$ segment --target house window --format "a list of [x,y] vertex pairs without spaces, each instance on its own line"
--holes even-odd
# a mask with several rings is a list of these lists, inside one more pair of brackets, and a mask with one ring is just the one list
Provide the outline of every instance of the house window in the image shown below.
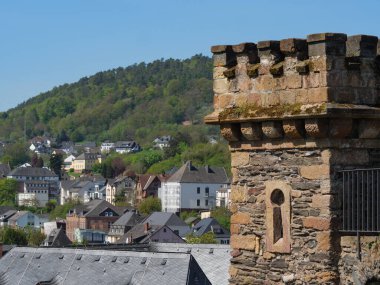
[[200,187],[197,187],[197,194],[200,194]]
[[205,206],[208,206],[208,200],[206,198],[205,202]]
[[201,200],[197,199],[197,206],[200,206],[200,201]]
[[205,196],[208,197],[209,195],[209,187],[206,187],[205,190]]

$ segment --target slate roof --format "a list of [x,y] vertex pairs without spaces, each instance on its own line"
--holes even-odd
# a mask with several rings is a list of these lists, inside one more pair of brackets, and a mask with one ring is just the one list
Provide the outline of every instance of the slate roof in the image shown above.
[[165,284],[169,285],[186,284],[211,284],[192,256],[185,253],[167,253],[145,252],[92,250],[57,248],[32,248],[21,247],[13,249],[0,260],[0,276],[1,284],[8,285],[14,284],[33,285],[42,283],[47,284],[96,284],[100,285],[107,284],[142,284]]
[[133,226],[140,222],[142,219],[140,216],[133,212],[126,212],[117,220],[111,225],[120,226]]
[[108,208],[109,208],[119,215],[121,216],[123,214],[123,210],[118,207],[116,207],[110,203],[105,200],[95,199],[87,203],[75,206],[71,211],[75,211],[78,215],[80,215],[88,217],[98,217],[102,212]]
[[192,229],[193,234],[196,236],[201,236],[206,233],[213,231],[215,235],[215,237],[220,238],[225,238],[230,237],[230,232],[222,227],[214,218],[206,218],[201,220],[196,224],[194,226]]
[[220,167],[207,166],[197,167],[192,165],[191,161],[187,161],[184,165],[179,168],[166,182],[190,183],[197,183],[220,184],[224,184],[229,182],[227,174],[224,168]]
[[230,253],[231,249],[230,249],[229,245],[213,244],[192,244],[170,243],[151,243],[149,250],[157,252],[167,252],[190,253],[194,258],[211,283],[217,285],[228,285],[229,274],[228,272],[231,258]]
[[4,212],[5,213],[10,210],[15,210],[16,208],[12,206],[0,206],[0,214],[1,216]]
[[46,168],[28,167],[18,167],[10,172],[7,177],[12,176],[22,176],[41,177],[58,177],[55,173]]
[[12,221],[16,222],[19,218],[29,213],[28,211],[19,211],[16,213],[8,219],[8,221]]
[[165,225],[169,227],[170,227],[170,229],[174,231],[178,231],[179,235],[179,236],[184,237],[190,230],[189,226],[176,215],[174,213],[166,212],[153,212],[153,213],[144,219],[141,223],[143,224],[145,223],[149,223],[149,225],[156,226],[160,226]]
[[48,234],[42,245],[49,246],[66,246],[70,244],[71,244],[71,242],[68,238],[64,232],[62,228],[57,229],[57,228],[51,231],[49,235]]

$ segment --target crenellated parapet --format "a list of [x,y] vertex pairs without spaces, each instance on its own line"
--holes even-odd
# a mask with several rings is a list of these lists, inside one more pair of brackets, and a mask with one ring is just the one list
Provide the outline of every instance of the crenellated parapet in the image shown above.
[[[335,117],[351,119],[352,132],[345,132],[346,137],[361,138],[369,136],[365,130],[357,132],[357,126],[362,126],[367,120],[371,122],[380,118],[380,45],[377,37],[364,35],[349,36],[335,33],[310,34],[306,39],[287,39],[279,41],[263,41],[256,43],[244,43],[237,45],[213,46],[211,50],[214,56],[214,112],[205,118],[206,123],[222,125],[222,133],[227,133],[227,129],[232,128],[228,133],[233,133],[242,140],[253,140],[267,137],[264,130],[269,130],[264,126],[271,124],[282,130],[276,136],[271,133],[268,138],[282,137],[303,138],[310,136],[308,118],[319,121],[317,125],[324,125],[325,133],[317,136],[324,137],[344,136],[333,131],[337,123]],[[246,122],[253,122],[254,128],[247,127]],[[370,137],[377,136],[377,131],[373,131]],[[298,127],[289,128],[289,121],[293,125]],[[225,138],[234,140],[230,134]],[[274,124],[273,120],[283,120]]]

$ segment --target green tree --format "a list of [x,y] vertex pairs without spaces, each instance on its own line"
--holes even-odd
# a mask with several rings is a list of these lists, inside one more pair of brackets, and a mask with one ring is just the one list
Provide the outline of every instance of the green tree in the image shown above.
[[16,180],[14,179],[2,178],[4,179],[0,179],[0,205],[14,205],[17,188],[18,184]]
[[138,207],[139,212],[143,214],[148,215],[152,213],[153,212],[161,211],[161,201],[160,199],[149,196],[149,197],[142,201],[140,205]]
[[27,236],[25,232],[21,229],[17,228],[5,227],[1,228],[0,229],[0,241],[5,244],[13,244],[21,246],[26,246],[28,243]]
[[1,157],[1,161],[4,163],[9,163],[12,168],[30,161],[30,158],[27,152],[27,145],[24,143],[19,143],[21,142],[17,143],[8,144],[5,148],[3,156]]
[[58,218],[60,219],[64,219],[66,218],[66,214],[68,213],[70,209],[74,208],[75,206],[80,204],[81,203],[77,200],[70,200],[63,205],[59,205],[54,208],[50,213],[49,218],[50,220],[54,220]]
[[224,228],[228,230],[230,229],[230,223],[231,213],[228,208],[224,207],[218,207],[211,211],[211,217],[216,219],[220,225]]
[[47,237],[38,229],[36,229],[31,227],[27,227],[26,229],[25,227],[25,232],[27,240],[28,246],[40,246],[45,239]]
[[186,242],[192,244],[216,244],[217,242],[215,238],[215,234],[214,233],[210,231],[198,237],[193,234],[190,234],[186,236]]
[[63,156],[60,154],[51,154],[49,162],[50,162],[50,167],[55,174],[59,175],[60,178],[61,176],[61,172],[63,161]]

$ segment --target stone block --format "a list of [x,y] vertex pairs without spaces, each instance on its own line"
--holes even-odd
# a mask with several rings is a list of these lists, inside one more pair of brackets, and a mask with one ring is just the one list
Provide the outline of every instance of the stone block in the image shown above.
[[273,139],[282,138],[283,134],[282,123],[279,121],[265,121],[267,122],[262,122],[262,131],[264,135],[268,138]]
[[248,213],[240,212],[236,212],[238,213],[234,213],[231,217],[231,224],[241,224],[243,225],[251,223],[251,218],[249,214]]
[[307,179],[312,180],[321,179],[325,179],[329,178],[330,173],[330,169],[329,165],[323,164],[321,165],[302,166],[299,168],[299,172],[301,176]]
[[235,249],[241,249],[254,251],[256,247],[256,236],[254,235],[232,235],[231,238],[230,243],[232,248]]
[[330,231],[323,231],[317,233],[316,238],[318,244],[317,245],[317,250],[320,251],[326,252],[331,250],[332,248],[333,241],[332,240],[332,236]]
[[238,275],[239,271],[236,267],[232,266],[230,266],[229,269],[229,275],[232,277],[234,277]]
[[225,78],[224,73],[227,69],[226,67],[214,67],[213,72],[213,77],[214,81],[216,79],[223,79]]
[[247,123],[241,123],[241,132],[244,138],[245,138],[248,140],[259,140],[263,137],[262,136],[261,124],[259,123],[245,122]]
[[249,152],[241,151],[233,151],[235,152],[231,152],[231,166],[234,167],[240,167],[249,164],[250,160],[250,156]]
[[303,138],[305,133],[304,126],[304,121],[302,120],[284,120],[283,123],[283,129],[286,137],[292,139],[301,139]]
[[307,36],[308,48],[308,52],[309,56],[321,56],[328,55],[341,56],[345,56],[346,52],[346,45],[347,35],[343,34],[333,33],[322,33],[320,34],[312,34]]
[[329,88],[327,87],[322,87],[318,88],[312,88],[307,90],[307,102],[310,103],[318,103],[329,102],[330,97]]
[[229,86],[227,78],[223,78],[221,79],[217,79],[213,80],[213,89],[214,93],[218,94],[222,94],[230,92],[229,91]]
[[308,228],[312,228],[321,231],[326,231],[331,229],[331,220],[330,218],[316,217],[311,216],[304,218],[303,223],[304,227]]
[[230,233],[233,235],[237,234],[236,235],[240,233],[240,225],[238,224],[231,224],[230,227]]
[[374,36],[362,35],[356,35],[348,37],[347,41],[347,45],[346,56],[349,57],[369,57],[373,58],[376,56],[377,52],[377,48],[378,38]]
[[314,195],[312,198],[312,200],[311,207],[316,208],[330,208],[333,200],[333,196],[331,195]]
[[232,203],[242,203],[247,202],[248,198],[247,190],[245,187],[237,185],[233,185],[231,188],[231,193],[230,198]]
[[234,95],[230,94],[222,94],[218,95],[216,94],[215,93],[214,98],[217,98],[218,108],[221,109],[225,109],[227,107],[231,106],[234,100]]
[[305,39],[301,39],[291,38],[289,39],[285,39],[280,41],[280,49],[282,53],[286,56],[295,56],[301,59],[307,57],[308,48],[307,46],[307,42]]
[[240,132],[240,128],[239,124],[224,124],[220,126],[221,130],[221,135],[228,141],[239,141],[241,133]]
[[314,119],[305,119],[305,130],[307,135],[313,138],[323,138],[327,137],[329,128],[328,120],[324,119],[312,118]]
[[298,74],[293,74],[285,77],[285,80],[287,88],[292,89],[297,89],[302,87],[302,76]]

